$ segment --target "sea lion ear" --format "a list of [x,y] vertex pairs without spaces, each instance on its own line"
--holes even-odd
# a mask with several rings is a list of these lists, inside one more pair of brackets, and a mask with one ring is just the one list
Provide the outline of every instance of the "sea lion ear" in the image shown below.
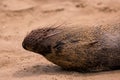
[[88,44],[90,46],[96,45],[94,44],[98,43],[98,41],[94,41]]
[[93,47],[96,43],[97,45],[98,41],[94,41],[90,42],[87,42],[83,45],[88,48]]

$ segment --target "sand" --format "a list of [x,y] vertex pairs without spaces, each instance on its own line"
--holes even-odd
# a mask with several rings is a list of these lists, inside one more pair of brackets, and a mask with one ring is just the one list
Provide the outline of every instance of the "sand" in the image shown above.
[[120,23],[120,0],[0,0],[0,45],[1,43],[0,50],[0,80],[120,80],[120,70],[109,71],[94,73],[84,73],[72,71],[68,71],[62,70],[59,66],[55,65],[48,61],[42,56],[38,54],[24,50],[21,45],[24,38],[30,31],[34,29],[39,28],[47,27],[51,25],[57,25],[61,24],[69,26],[82,26],[86,25],[91,26],[97,26],[107,24],[113,24]]

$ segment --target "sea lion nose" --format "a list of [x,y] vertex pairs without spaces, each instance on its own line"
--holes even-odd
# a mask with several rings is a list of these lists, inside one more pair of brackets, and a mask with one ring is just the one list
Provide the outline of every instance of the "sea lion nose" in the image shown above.
[[29,42],[26,43],[26,39],[24,39],[24,41],[22,43],[22,47],[27,50],[29,50],[28,47],[27,43]]
[[27,49],[25,43],[24,45],[24,40],[22,43],[22,47],[25,49]]
[[25,38],[22,43],[22,46],[24,49],[32,51],[32,44],[31,46],[32,42],[29,40],[27,39],[29,38]]

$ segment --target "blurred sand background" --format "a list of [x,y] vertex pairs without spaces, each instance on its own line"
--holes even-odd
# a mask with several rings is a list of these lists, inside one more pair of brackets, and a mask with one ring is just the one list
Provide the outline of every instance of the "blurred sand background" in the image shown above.
[[120,70],[102,72],[94,73],[83,73],[71,71],[65,71],[63,70],[59,67],[46,60],[45,58],[40,55],[27,51],[22,48],[21,44],[24,38],[31,30],[48,26],[55,24],[55,25],[63,23],[66,25],[75,26],[83,25],[82,26],[86,25],[93,26],[97,26],[101,25],[108,24],[120,23],[120,0],[0,0],[0,80],[120,80]]

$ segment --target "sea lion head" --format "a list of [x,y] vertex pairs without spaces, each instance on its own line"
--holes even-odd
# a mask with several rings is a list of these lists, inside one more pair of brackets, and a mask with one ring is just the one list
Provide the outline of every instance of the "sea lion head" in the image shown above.
[[37,29],[30,32],[24,39],[22,43],[23,48],[27,50],[41,54],[44,56],[49,53],[51,53],[51,44],[50,37],[55,35],[59,33],[59,31],[55,28],[43,28],[41,29]]

